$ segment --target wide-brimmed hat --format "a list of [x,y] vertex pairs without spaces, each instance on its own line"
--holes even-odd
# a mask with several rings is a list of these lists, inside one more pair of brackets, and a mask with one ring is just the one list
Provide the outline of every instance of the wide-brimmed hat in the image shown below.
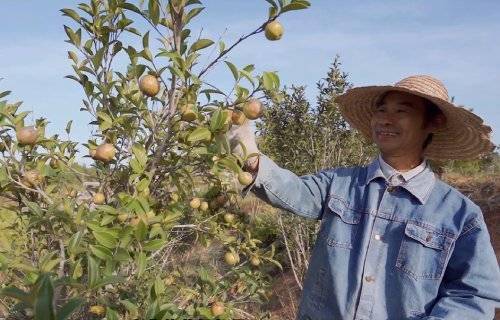
[[370,122],[375,110],[375,106],[388,91],[406,92],[427,99],[436,105],[443,113],[446,118],[446,122],[444,126],[434,133],[431,143],[425,148],[424,155],[428,158],[438,160],[472,159],[491,152],[496,146],[490,141],[491,128],[483,123],[481,118],[465,108],[454,105],[450,100],[447,90],[442,82],[430,76],[424,75],[418,75],[405,78],[394,85],[358,87],[350,89],[345,93],[339,96],[335,100],[340,106],[341,113],[351,126],[361,132],[368,140],[372,141]]

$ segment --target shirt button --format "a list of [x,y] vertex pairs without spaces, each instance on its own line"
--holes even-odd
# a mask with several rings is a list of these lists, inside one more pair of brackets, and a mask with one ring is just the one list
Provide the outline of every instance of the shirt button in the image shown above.
[[372,276],[365,276],[365,281],[369,283],[375,281],[375,278]]
[[374,236],[375,240],[381,240],[381,236],[378,234],[377,234]]

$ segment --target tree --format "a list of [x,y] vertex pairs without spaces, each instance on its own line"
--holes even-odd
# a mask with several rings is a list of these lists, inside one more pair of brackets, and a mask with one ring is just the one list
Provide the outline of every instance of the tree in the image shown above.
[[[82,111],[90,113],[98,130],[85,145],[95,162],[91,170],[84,170],[74,162],[78,143],[55,136],[45,137],[46,118],[35,121],[36,138],[22,141],[14,134],[25,127],[26,112],[18,112],[20,104],[0,100],[0,192],[1,232],[0,237],[1,303],[9,307],[11,316],[19,318],[52,319],[105,317],[111,319],[195,317],[214,318],[214,309],[220,318],[241,317],[245,312],[240,306],[243,301],[258,302],[266,298],[264,288],[269,279],[267,270],[280,264],[274,259],[274,247],[254,237],[252,227],[238,208],[238,185],[234,182],[245,160],[230,152],[225,134],[231,125],[231,113],[245,109],[245,105],[263,93],[272,95],[279,89],[279,78],[274,71],[255,76],[253,64],[239,67],[226,60],[227,54],[247,38],[263,32],[267,25],[288,11],[306,9],[310,2],[303,0],[280,1],[266,0],[270,5],[269,18],[230,46],[219,40],[217,56],[206,65],[201,65],[204,50],[217,44],[210,39],[192,37],[188,24],[205,9],[199,0],[148,1],[90,0],[75,7],[61,10],[71,23],[63,28],[73,49],[67,53],[75,73],[67,76],[83,89]],[[223,61],[234,78],[234,86],[228,94],[205,80],[207,74]],[[193,248],[204,247],[216,248],[216,257],[190,259]],[[237,258],[234,266],[220,264],[226,252]],[[139,30],[135,19],[145,22],[151,30]],[[128,61],[126,70],[119,70],[117,60]],[[234,214],[230,222],[222,218],[229,212]],[[10,95],[7,91],[0,93],[0,99]],[[71,125],[70,121],[65,129],[69,136]],[[258,257],[259,266],[250,264]],[[134,48],[137,39],[142,45]]]

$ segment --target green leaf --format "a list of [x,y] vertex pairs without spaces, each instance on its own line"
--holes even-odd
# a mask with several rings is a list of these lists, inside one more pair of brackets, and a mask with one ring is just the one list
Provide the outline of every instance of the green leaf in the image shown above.
[[210,46],[214,43],[212,40],[208,39],[198,39],[191,47],[190,46],[189,53],[193,52],[206,48]]
[[187,25],[191,20],[191,19],[195,17],[205,9],[204,7],[197,7],[199,8],[195,8],[189,11],[186,16],[185,16],[183,21],[184,25]]
[[23,302],[28,305],[31,305],[33,302],[31,295],[18,288],[14,287],[7,287],[0,290],[0,296],[4,296],[13,298]]
[[148,11],[148,13],[152,23],[156,26],[159,22],[160,18],[160,5],[158,1],[159,0],[149,0]]
[[281,11],[281,13],[284,13],[288,11],[299,10],[301,10],[306,9],[310,7],[310,5],[309,1],[299,0],[298,1],[296,0],[289,4],[284,6]]
[[238,81],[239,77],[239,73],[238,70],[235,65],[228,61],[225,61],[226,64],[229,68],[232,73],[235,80],[236,81]]
[[135,157],[135,159],[137,159],[139,165],[144,168],[146,166],[147,160],[148,159],[147,156],[145,148],[142,144],[136,143],[132,146],[132,152]]
[[143,36],[142,40],[143,48],[148,48],[149,46],[149,31]]
[[95,245],[90,245],[89,248],[92,253],[99,258],[103,260],[105,260],[112,259],[113,255],[112,251],[109,249],[103,246]]
[[167,240],[161,239],[155,239],[153,240],[152,240],[143,244],[142,248],[146,251],[156,251],[160,249],[165,245],[166,241]]
[[47,274],[41,274],[37,280],[37,282],[35,285],[37,289],[35,295],[34,312],[34,316],[35,320],[51,320],[55,319],[53,307],[53,301],[54,287],[49,275]]
[[2,98],[7,96],[12,92],[10,91],[3,91],[5,92],[0,92],[0,98]]
[[198,127],[192,132],[188,135],[187,139],[189,142],[193,142],[202,140],[209,141],[211,138],[211,134],[210,130],[204,127]]
[[146,268],[147,264],[146,254],[144,252],[140,252],[137,257],[136,261],[137,269],[137,273],[139,277],[143,274]]
[[69,253],[74,254],[78,253],[77,252],[78,246],[79,246],[83,236],[82,231],[79,231],[74,234],[71,237],[68,243],[68,249]]
[[88,279],[88,284],[90,288],[93,288],[97,283],[100,276],[99,273],[99,265],[96,260],[89,255],[87,255]]
[[219,159],[217,163],[222,166],[236,173],[239,173],[241,170],[240,166],[235,161],[231,159],[226,157],[226,158]]
[[67,16],[71,18],[75,21],[78,22],[80,21],[80,17],[78,13],[75,10],[71,9],[65,8],[60,10],[63,14],[63,16]]
[[210,130],[213,132],[220,129],[224,124],[224,113],[219,109],[212,113],[212,115],[210,121]]
[[85,302],[85,300],[80,298],[72,298],[65,304],[61,307],[57,313],[56,318],[56,320],[65,320],[78,308]]
[[106,320],[118,320],[120,319],[118,313],[114,310],[109,307],[107,307],[106,316]]
[[71,128],[71,127],[73,120],[69,120],[67,124],[65,130],[67,133],[68,134],[70,134]]
[[137,225],[135,231],[135,236],[138,241],[141,241],[145,239],[147,232],[147,227],[145,223],[141,219]]
[[273,7],[276,9],[277,9],[279,8],[275,1],[271,0],[264,0],[267,2]]
[[262,77],[263,79],[263,85],[266,90],[273,90],[274,86],[274,83],[273,78],[270,72],[264,72]]
[[124,9],[132,11],[136,13],[141,14],[141,12],[139,8],[133,4],[132,3],[124,2],[122,3],[120,3],[120,7],[124,8]]
[[115,248],[117,243],[117,242],[114,236],[110,233],[103,231],[92,231],[93,234],[97,241],[97,242],[106,247],[111,248]]

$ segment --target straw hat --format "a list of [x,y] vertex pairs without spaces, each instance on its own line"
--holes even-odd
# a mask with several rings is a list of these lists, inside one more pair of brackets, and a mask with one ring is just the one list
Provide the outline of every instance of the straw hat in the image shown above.
[[490,140],[491,128],[483,123],[483,119],[464,108],[456,106],[450,101],[447,90],[442,82],[430,76],[422,75],[418,75],[405,78],[394,85],[361,87],[349,89],[346,93],[337,97],[335,101],[340,105],[341,112],[350,125],[361,132],[368,140],[372,142],[370,121],[375,109],[375,105],[383,95],[389,91],[405,92],[419,96],[432,102],[442,111],[446,118],[446,123],[444,127],[434,133],[432,141],[425,150],[424,155],[428,158],[437,160],[470,159],[476,158],[493,150],[495,146]]

